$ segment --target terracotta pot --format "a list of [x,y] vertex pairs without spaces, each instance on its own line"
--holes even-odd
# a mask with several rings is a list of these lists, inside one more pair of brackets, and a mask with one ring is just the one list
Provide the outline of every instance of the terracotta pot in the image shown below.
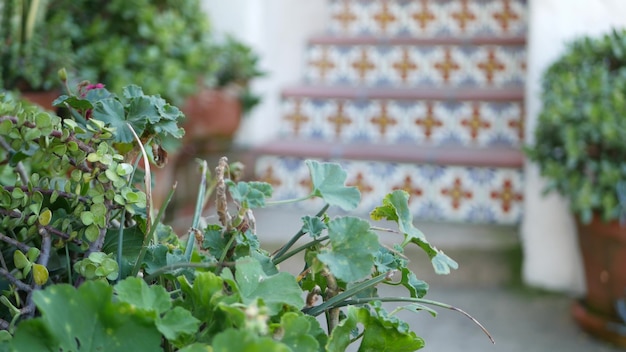
[[52,105],[53,101],[59,97],[60,93],[57,91],[21,91],[20,93],[23,98],[47,110],[56,111],[56,107]]
[[187,116],[183,126],[186,129],[185,140],[192,140],[203,139],[212,137],[223,138],[232,138],[238,129],[240,124],[242,112],[238,97],[226,91],[202,88],[194,95],[188,98],[182,108],[183,113]]
[[582,328],[595,336],[606,339],[610,335],[612,342],[620,341],[626,347],[626,338],[616,332],[614,327],[624,323],[619,318],[615,306],[616,300],[626,298],[626,227],[622,227],[617,221],[606,223],[601,220],[599,216],[595,216],[590,224],[583,224],[578,221],[578,235],[585,273],[587,293],[583,301],[576,304],[573,310],[574,317]]

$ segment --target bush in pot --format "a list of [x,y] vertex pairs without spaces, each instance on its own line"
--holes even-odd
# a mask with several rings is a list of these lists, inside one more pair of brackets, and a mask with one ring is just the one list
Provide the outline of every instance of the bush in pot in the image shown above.
[[[313,186],[309,197],[321,197],[326,204],[316,215],[302,217],[302,228],[275,253],[264,251],[256,233],[253,209],[270,206],[271,185],[261,182],[240,182],[237,166],[222,158],[212,174],[204,161],[195,215],[188,233],[178,235],[160,221],[163,209],[151,209],[149,177],[140,177],[137,163],[142,163],[149,176],[150,164],[146,160],[164,161],[155,157],[164,138],[181,138],[180,111],[157,96],[145,95],[138,86],[129,86],[120,98],[97,86],[85,86],[76,93],[60,97],[56,103],[70,108],[72,118],[65,119],[18,103],[6,97],[0,98],[0,255],[0,283],[4,290],[0,296],[0,349],[19,351],[63,350],[150,351],[227,351],[250,350],[275,351],[341,351],[353,343],[367,350],[408,351],[420,349],[425,343],[402,321],[382,307],[381,302],[400,301],[406,310],[434,312],[427,305],[459,309],[423,298],[429,287],[407,267],[408,260],[402,253],[406,247],[416,245],[428,254],[436,271],[445,275],[457,264],[426,241],[408,214],[408,194],[402,191],[391,192],[371,214],[373,220],[387,219],[399,225],[392,233],[398,236],[398,243],[391,249],[378,243],[377,228],[365,220],[350,216],[330,218],[325,211],[331,206],[354,210],[361,196],[356,188],[345,186],[346,173],[337,164],[308,161]],[[304,255],[305,266],[298,276],[279,271],[279,263],[296,254]],[[375,287],[388,284],[406,287],[407,297],[379,297]],[[201,220],[208,194],[214,194],[217,216]],[[328,334],[315,317],[325,313]],[[304,245],[294,246],[299,239],[304,239]],[[200,225],[212,218],[216,222]]]
[[[619,202],[618,186],[626,182],[626,83],[626,32],[617,30],[600,37],[584,37],[570,43],[562,56],[548,68],[543,77],[542,86],[542,100],[543,104],[534,133],[534,144],[526,148],[527,156],[538,165],[541,173],[547,180],[547,191],[555,191],[566,198],[577,221],[587,284],[587,294],[583,304],[576,304],[574,310],[576,317],[586,329],[598,334],[608,334],[623,345],[626,341],[622,336],[605,331],[608,321],[619,321],[614,306],[617,300],[624,295],[626,287],[626,231],[620,228],[619,219],[622,209]],[[601,321],[600,326],[590,325],[592,320]]]

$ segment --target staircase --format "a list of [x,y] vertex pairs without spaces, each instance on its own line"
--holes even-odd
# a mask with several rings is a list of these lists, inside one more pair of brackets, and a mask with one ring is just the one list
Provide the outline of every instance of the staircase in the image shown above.
[[[522,141],[525,64],[526,0],[329,0],[331,20],[327,33],[310,38],[307,49],[307,63],[301,85],[285,88],[282,92],[282,121],[278,139],[255,149],[255,177],[273,184],[275,200],[305,196],[310,192],[307,169],[303,161],[310,158],[341,163],[348,172],[348,183],[361,189],[362,199],[356,213],[367,213],[380,203],[383,196],[394,189],[403,189],[411,194],[410,208],[418,220],[462,224],[485,224],[514,226],[520,221],[522,213],[522,176],[523,158],[520,147]],[[317,209],[319,204],[312,200],[307,206]]]

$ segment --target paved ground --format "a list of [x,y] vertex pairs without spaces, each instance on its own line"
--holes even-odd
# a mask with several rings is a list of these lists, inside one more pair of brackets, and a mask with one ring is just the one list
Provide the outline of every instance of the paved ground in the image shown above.
[[456,312],[438,309],[440,314],[435,318],[427,314],[415,315],[404,315],[405,319],[410,322],[415,331],[426,340],[426,352],[559,352],[615,352],[621,350],[597,341],[580,331],[569,314],[571,298],[562,295],[529,293],[523,290],[500,287],[483,288],[477,287],[455,288],[449,286],[444,288],[432,287],[428,296],[432,299],[449,303],[465,310],[481,322],[495,339],[496,343],[492,344],[486,336],[468,319]]

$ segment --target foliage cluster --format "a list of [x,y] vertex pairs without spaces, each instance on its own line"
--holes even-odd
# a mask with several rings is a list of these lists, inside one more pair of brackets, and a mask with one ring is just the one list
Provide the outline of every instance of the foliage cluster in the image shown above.
[[7,0],[0,3],[0,42],[4,43],[0,48],[0,88],[40,90],[59,89],[56,73],[60,68],[67,68],[74,77],[104,83],[110,91],[121,94],[123,87],[140,81],[148,94],[158,94],[175,103],[182,103],[184,99],[197,91],[199,84],[219,88],[235,85],[239,87],[244,110],[250,110],[260,99],[250,92],[249,83],[251,79],[261,76],[257,54],[248,46],[231,36],[222,41],[213,31],[206,13],[198,0],[181,1],[173,0],[114,0],[110,1],[92,0]]
[[527,156],[539,166],[541,174],[548,179],[547,191],[557,191],[569,200],[572,211],[584,222],[589,222],[595,213],[600,214],[604,220],[618,219],[622,211],[617,185],[626,183],[626,118],[626,31],[615,31],[600,37],[582,37],[570,43],[562,56],[551,65],[544,74],[542,84],[542,107],[534,133],[534,143],[526,148]]
[[[345,186],[346,174],[338,164],[308,161],[312,190],[307,198],[320,197],[326,205],[314,216],[303,216],[301,229],[274,254],[263,249],[257,236],[253,210],[271,205],[272,188],[268,183],[239,180],[238,166],[222,158],[212,174],[204,161],[195,215],[188,234],[179,236],[160,221],[166,205],[157,211],[151,207],[150,162],[163,162],[165,153],[160,150],[164,140],[183,136],[177,124],[183,114],[158,96],[145,95],[138,86],[126,87],[121,98],[98,86],[83,86],[77,93],[60,97],[56,103],[72,110],[71,118],[64,119],[3,96],[0,101],[0,284],[2,288],[0,316],[0,349],[19,351],[176,351],[342,351],[354,343],[360,350],[411,351],[422,348],[424,341],[395,315],[401,310],[434,312],[429,305],[459,310],[448,305],[423,298],[429,287],[408,268],[408,259],[403,253],[407,246],[418,246],[430,257],[436,273],[447,274],[458,265],[428,242],[423,234],[413,225],[406,191],[393,191],[371,213],[372,220],[387,220],[397,223],[397,230],[381,229],[360,218],[349,216],[330,217],[326,211],[332,206],[349,211],[357,206],[361,196],[357,188]],[[299,253],[306,264],[298,276],[280,271],[279,264]],[[406,297],[380,297],[377,292],[378,285],[394,285],[406,288]],[[217,222],[200,226],[202,209],[214,197]],[[397,244],[391,247],[380,244],[377,233],[380,229],[398,236]],[[388,313],[381,303],[392,301],[402,304]],[[325,315],[326,329],[321,327],[318,315]],[[294,247],[303,238],[304,244]]]

